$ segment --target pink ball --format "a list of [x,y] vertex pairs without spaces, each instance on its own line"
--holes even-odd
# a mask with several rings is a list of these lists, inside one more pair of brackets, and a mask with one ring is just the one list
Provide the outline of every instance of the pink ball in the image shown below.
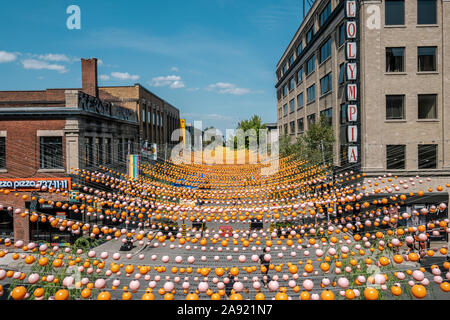
[[423,272],[419,270],[415,270],[414,272],[413,270],[412,277],[417,281],[422,281],[425,277],[424,273]]
[[207,291],[209,287],[208,283],[206,282],[201,282],[198,284],[198,288],[199,292],[203,293]]
[[311,291],[313,289],[314,285],[313,281],[309,279],[305,279],[307,280],[304,280],[303,285],[304,289],[308,291]]
[[28,278],[28,281],[30,284],[34,284],[38,282],[40,279],[40,278],[39,274],[35,273],[31,274]]
[[235,282],[233,286],[233,288],[236,292],[240,292],[244,289],[244,285],[240,282]]
[[224,282],[220,282],[217,284],[217,288],[220,290],[222,290],[226,287],[225,286]]
[[120,253],[114,253],[113,256],[114,261],[115,260],[119,260],[121,256]]
[[100,256],[102,260],[103,259],[107,259],[109,254],[107,253],[109,252],[102,252]]
[[96,256],[96,252],[94,251],[89,251],[88,253],[88,257],[91,258],[95,257]]
[[273,280],[269,282],[268,286],[271,292],[272,291],[277,291],[279,288],[279,283],[277,281],[273,281]]
[[346,278],[342,277],[338,279],[338,284],[340,287],[345,289],[346,288],[349,286],[349,280]]
[[174,283],[169,281],[170,282],[166,282],[163,287],[166,292],[171,292],[174,288]]
[[106,284],[106,281],[105,280],[100,278],[95,281],[94,285],[96,289],[101,289],[105,288]]
[[258,281],[254,281],[252,285],[254,289],[259,290],[261,287],[261,283]]
[[397,272],[397,277],[400,281],[401,280],[405,279],[406,276],[405,275],[403,272]]

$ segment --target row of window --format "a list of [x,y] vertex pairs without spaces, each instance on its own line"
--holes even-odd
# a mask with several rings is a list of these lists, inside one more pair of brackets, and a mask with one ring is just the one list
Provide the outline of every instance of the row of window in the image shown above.
[[[59,136],[60,137],[39,137],[39,169],[64,169],[63,150],[63,137]],[[84,161],[86,166],[89,166],[105,164],[111,164],[114,155],[112,149],[112,138],[100,138],[86,137],[84,143]],[[135,151],[134,140],[118,139],[118,143],[117,162],[125,162],[125,153],[128,153],[128,145],[130,145],[129,152],[133,155]],[[6,169],[6,137],[0,137],[0,169]]]
[[[39,137],[39,169],[63,169],[63,156],[62,137]],[[6,156],[6,137],[0,137],[0,169],[7,169]]]
[[[405,25],[405,0],[385,0],[385,25]],[[417,24],[422,25],[430,25],[437,24],[437,0],[417,0]],[[323,26],[325,22],[331,14],[331,2],[328,2],[319,15],[319,27]],[[278,73],[278,79],[280,79],[294,63],[294,54],[291,54],[283,66],[282,71]],[[331,40],[330,38],[320,50],[321,57],[319,58],[320,63],[326,60],[328,54],[327,50],[331,51]],[[343,45],[345,41],[345,24],[343,23],[338,28],[337,41],[339,47]],[[306,46],[311,41],[315,33],[314,24],[306,31],[305,40]],[[304,48],[302,39],[300,41],[296,49],[296,57],[299,57]]]
[[[424,72],[437,71],[437,47],[417,47],[417,70],[420,72]],[[386,50],[386,72],[405,72],[405,47],[387,47]]]
[[[332,74],[331,72],[320,79],[320,90],[321,96],[325,94],[332,91]],[[307,103],[313,102],[316,98],[316,85],[314,84],[307,88]],[[304,94],[303,92],[297,95],[297,108],[302,108],[304,105]],[[290,113],[295,112],[295,99],[289,100],[289,109]],[[287,116],[288,112],[288,104],[283,105],[283,116]],[[281,109],[279,115],[281,119]]]
[[[405,0],[385,0],[385,25],[405,25]],[[437,0],[417,0],[417,25],[431,25],[437,23]],[[408,0],[408,5],[414,1]]]
[[[319,28],[323,26],[331,14],[332,11],[331,6],[331,1],[329,1],[318,15],[319,19]],[[294,53],[292,53],[284,64],[282,70],[282,74],[279,74],[278,77],[279,78],[286,73],[290,66],[292,66],[294,62]],[[313,38],[315,34],[315,27],[313,23],[304,36],[306,46],[310,43]],[[300,56],[303,50],[303,36],[301,39],[296,48],[296,58]]]
[[[328,108],[328,109],[321,111],[321,116],[324,116],[327,120],[327,124],[331,126],[332,124],[332,108]],[[289,133],[288,130],[288,124],[284,124],[284,134],[286,135],[291,134],[291,135],[295,134],[295,121],[291,121],[289,124]],[[297,119],[297,131],[298,133],[302,133],[305,131],[304,122],[304,117]],[[311,114],[307,116],[308,129],[313,123],[317,122],[316,121],[316,116],[315,114]]]
[[[395,169],[406,169],[406,145],[386,145],[386,166],[388,170]],[[418,155],[418,169],[437,169],[437,154],[438,146],[435,144],[424,144],[422,145],[418,145],[417,149]]]
[[[315,71],[316,63],[316,56],[314,53],[307,61],[304,67],[300,67],[296,74],[290,78],[287,84],[283,86],[282,91],[282,95],[283,97],[287,96],[288,92],[292,91],[295,87],[295,86],[299,84],[303,81],[304,75],[303,76],[304,70],[307,77]],[[332,42],[331,37],[320,47],[318,55],[319,64],[321,64],[328,59],[331,55],[331,50],[332,50],[331,46]],[[278,99],[281,99],[281,94],[279,94]]]
[[[418,119],[438,119],[437,100],[437,94],[418,94]],[[405,120],[405,95],[386,95],[386,120]]]

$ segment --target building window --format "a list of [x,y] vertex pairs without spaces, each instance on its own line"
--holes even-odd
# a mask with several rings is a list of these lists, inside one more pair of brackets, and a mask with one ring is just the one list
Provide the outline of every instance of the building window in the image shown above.
[[304,132],[304,120],[305,119],[301,118],[297,120],[297,124],[298,132],[300,133]]
[[86,137],[85,140],[85,166],[92,166],[94,162],[93,145],[93,138],[91,137]]
[[332,126],[332,119],[333,115],[332,108],[329,108],[322,111],[320,112],[322,118],[323,116],[326,120],[326,123],[330,126]]
[[386,72],[404,72],[404,52],[405,48],[386,48]]
[[436,24],[437,22],[437,11],[436,0],[418,0],[417,3],[417,14],[418,12],[417,20],[417,24]]
[[405,15],[405,13],[404,0],[386,0],[385,3],[385,25],[404,25]]
[[98,166],[102,164],[103,162],[103,138],[96,138],[96,165]]
[[308,88],[307,89],[307,102],[309,103],[315,100],[316,94],[316,86],[315,84],[313,85]]
[[341,113],[340,111],[340,124],[346,124],[348,122],[347,119],[347,105],[345,104],[341,104],[340,109]]
[[331,13],[331,1],[329,1],[325,8],[322,11],[319,16],[319,20],[320,26],[323,26],[326,21],[330,15]]
[[340,47],[344,44],[345,40],[345,25],[344,23],[340,25],[338,29],[338,47]]
[[421,72],[431,71],[435,71],[437,70],[436,65],[436,57],[437,47],[418,47],[418,71]]
[[105,164],[111,164],[112,154],[112,142],[111,138],[107,138],[106,141],[106,145]]
[[437,95],[435,94],[426,94],[424,95],[418,95],[418,118],[421,119],[437,119]]
[[322,63],[331,56],[331,38],[330,38],[321,46],[320,51],[320,63]]
[[283,107],[283,112],[285,117],[287,114],[287,105],[286,103]]
[[40,137],[40,169],[63,169],[63,154],[62,137]]
[[315,123],[315,114],[312,114],[308,116],[307,119],[308,125],[308,129],[312,127],[311,126]]
[[339,84],[343,84],[345,81],[345,63],[342,63],[339,68],[340,68],[339,73],[339,78],[338,82]]
[[433,145],[429,144],[431,145],[418,145],[418,168],[421,169],[435,169],[437,166],[437,145],[433,144]]
[[295,111],[295,99],[291,99],[293,100],[290,100],[290,111],[291,113]]
[[303,67],[301,67],[297,73],[297,84],[298,84],[303,81]]
[[289,66],[292,66],[294,61],[294,55],[291,55],[289,59]]
[[283,75],[286,73],[287,69],[287,64],[285,63],[283,67]]
[[387,145],[386,148],[386,165],[388,170],[393,169],[405,169],[406,147],[405,145]]
[[323,77],[320,81],[321,91],[321,95],[322,95],[332,90],[332,74],[330,71],[330,73]]
[[286,124],[284,124],[284,135],[288,135],[288,125]]
[[289,91],[292,91],[295,87],[295,80],[293,76],[289,81]]
[[119,139],[118,140],[118,162],[120,163],[124,162],[124,142],[122,138],[121,138]]
[[298,108],[302,108],[304,105],[304,96],[303,92],[301,93],[297,96],[297,106]]
[[308,44],[312,39],[314,35],[314,24],[308,31],[306,35],[306,44]]
[[145,107],[143,104],[142,109],[142,122],[145,123],[146,121],[146,114]]
[[291,121],[290,124],[290,133],[291,135],[295,134],[295,121]]
[[287,85],[286,84],[283,88],[283,97],[285,97],[287,95],[288,91]]
[[307,62],[306,75],[308,75],[312,73],[315,69],[315,55],[313,55]]
[[303,50],[303,46],[301,41],[297,47],[297,56],[298,58],[301,54]]
[[4,137],[0,137],[0,169],[6,169],[6,138]]
[[403,95],[387,95],[386,98],[386,119],[390,120],[399,119],[405,119],[404,106],[404,100],[405,96]]

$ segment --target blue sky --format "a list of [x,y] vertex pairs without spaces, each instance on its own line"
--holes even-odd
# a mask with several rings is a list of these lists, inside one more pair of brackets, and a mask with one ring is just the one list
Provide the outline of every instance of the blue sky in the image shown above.
[[[131,85],[139,83],[178,108],[186,121],[202,120],[204,127],[213,125],[223,131],[227,128],[235,128],[238,121],[248,118],[254,114],[260,115],[265,122],[276,122],[275,66],[301,21],[301,0],[171,0],[89,1],[41,0],[37,1],[3,1],[0,16],[0,90],[24,90],[54,88],[81,88],[81,73],[80,58],[96,57],[101,60],[99,68],[99,86]],[[81,8],[81,30],[70,30],[66,27],[67,7],[73,4]]]

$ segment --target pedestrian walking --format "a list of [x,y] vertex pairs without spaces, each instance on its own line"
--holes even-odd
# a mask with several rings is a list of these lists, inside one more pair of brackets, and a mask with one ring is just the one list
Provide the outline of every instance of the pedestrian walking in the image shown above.
[[271,261],[269,254],[268,256],[269,248],[267,247],[263,249],[263,252],[259,257],[260,268],[263,275],[263,277],[264,287],[267,288],[268,280],[268,274],[269,268]]

